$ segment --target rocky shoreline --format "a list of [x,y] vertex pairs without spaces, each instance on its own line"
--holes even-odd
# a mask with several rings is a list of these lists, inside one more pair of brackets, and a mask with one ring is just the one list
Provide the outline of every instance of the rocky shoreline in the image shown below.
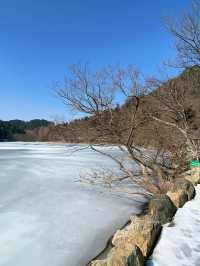
[[189,171],[183,174],[181,178],[177,179],[174,183],[172,189],[165,194],[156,195],[150,200],[147,211],[141,215],[132,217],[130,217],[130,221],[122,230],[118,230],[112,238],[110,242],[110,246],[105,259],[99,258],[94,260],[87,265],[93,266],[144,266],[145,262],[152,253],[162,230],[163,225],[172,221],[177,209],[183,207],[184,204],[195,197],[195,185],[200,184],[200,169],[196,168],[195,170]]

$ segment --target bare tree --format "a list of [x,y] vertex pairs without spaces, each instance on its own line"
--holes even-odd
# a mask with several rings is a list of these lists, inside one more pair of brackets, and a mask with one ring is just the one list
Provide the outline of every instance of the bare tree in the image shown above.
[[[191,123],[191,114],[193,111],[190,105],[186,100],[189,86],[194,90],[199,90],[199,80],[198,76],[193,79],[191,84],[187,75],[183,78],[166,81],[159,81],[155,79],[146,81],[140,72],[130,66],[126,68],[112,67],[108,67],[92,73],[87,65],[74,65],[68,78],[66,78],[63,86],[59,86],[55,89],[57,94],[67,106],[87,116],[87,136],[84,134],[84,139],[92,150],[97,152],[113,160],[119,167],[121,171],[119,177],[117,174],[103,171],[101,174],[93,173],[94,180],[101,180],[111,187],[113,183],[122,182],[129,179],[134,185],[144,188],[142,193],[151,194],[163,192],[180,173],[186,166],[187,161],[191,159],[197,158],[197,147],[193,137],[193,129]],[[192,11],[185,14],[179,23],[168,23],[168,29],[175,38],[175,44],[177,55],[177,65],[180,67],[200,66],[200,9],[198,1],[193,1]],[[106,144],[114,144],[123,155],[122,157],[117,156],[103,147]],[[75,127],[69,126],[68,131],[77,136],[81,130],[80,121]],[[153,150],[147,150],[141,147],[141,138],[138,142],[138,136],[144,136],[145,147],[153,147]],[[124,105],[119,106],[116,99],[120,99],[119,102]],[[151,134],[144,133],[151,128]],[[137,172],[132,166],[137,164]],[[139,193],[131,190],[130,194]]]
[[[148,110],[148,113],[152,119],[159,125],[164,126],[169,135],[170,143],[165,137],[165,142],[168,143],[168,149],[171,153],[173,159],[178,165],[176,170],[184,171],[183,165],[186,165],[188,161],[194,159],[198,159],[198,148],[197,144],[194,139],[195,139],[194,133],[195,131],[191,122],[192,117],[195,115],[192,104],[188,101],[188,97],[189,93],[194,92],[199,89],[199,74],[195,69],[191,69],[190,73],[184,72],[180,77],[164,82],[156,80],[151,80],[148,86],[153,86],[152,90],[156,88],[151,95],[151,99],[153,98],[157,101],[154,101],[154,106],[153,110]],[[192,76],[192,71],[194,73]]]
[[[148,81],[148,85],[154,93],[152,93],[150,99],[154,104],[154,108],[146,108],[148,109],[147,113],[158,126],[164,127],[164,131],[166,131],[168,135],[164,141],[167,148],[171,154],[171,158],[176,166],[174,173],[175,177],[186,168],[190,159],[198,159],[198,146],[195,140],[195,129],[191,122],[191,118],[195,116],[195,108],[192,107],[195,103],[195,95],[198,95],[200,80],[199,70],[200,64],[200,0],[192,0],[191,10],[184,13],[181,19],[175,22],[167,21],[167,29],[171,34],[175,41],[176,61],[169,65],[182,68],[186,70],[178,78],[172,79],[168,77],[165,81],[156,79],[152,79]],[[186,99],[191,98],[193,94],[193,104]],[[159,128],[159,132],[163,131]]]
[[[163,189],[167,189],[169,182],[173,176],[171,167],[166,165],[160,157],[167,153],[161,146],[156,152],[155,150],[150,152],[139,146],[136,140],[137,136],[149,119],[143,111],[144,101],[148,93],[148,89],[144,78],[139,71],[130,66],[125,69],[109,67],[94,73],[90,72],[86,66],[73,66],[69,80],[66,77],[64,86],[56,89],[58,96],[62,98],[63,102],[72,108],[90,116],[94,129],[91,125],[90,137],[88,139],[89,147],[93,150],[115,161],[121,170],[119,177],[116,173],[111,175],[107,179],[105,174],[102,179],[108,183],[108,179],[110,184],[129,179],[134,185],[143,189],[143,194],[163,193]],[[107,151],[102,147],[108,143],[115,144],[119,151],[124,155],[120,158],[114,154]],[[117,99],[126,103],[122,107],[118,109]],[[135,163],[139,172],[132,167]],[[132,190],[130,194],[139,193]]]
[[182,20],[179,21],[175,23],[168,22],[167,27],[169,31],[175,39],[175,47],[177,54],[177,61],[175,64],[176,66],[186,68],[184,67],[189,67],[195,65],[200,65],[200,2],[197,0],[193,0],[192,3],[192,10],[187,12],[183,15]]

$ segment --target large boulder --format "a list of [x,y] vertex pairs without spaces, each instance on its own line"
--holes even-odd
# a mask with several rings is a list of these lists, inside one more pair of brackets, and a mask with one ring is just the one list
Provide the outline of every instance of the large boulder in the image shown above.
[[162,224],[162,225],[171,221],[176,212],[177,208],[176,207],[171,200],[166,194],[160,194],[162,195],[157,195],[153,196],[149,203],[148,213],[152,218],[154,222],[157,222]]
[[91,266],[144,266],[144,258],[142,253],[140,249],[136,246],[134,246],[132,251],[130,250],[113,247],[108,255],[107,259],[103,260],[97,260],[91,263]]
[[181,208],[187,201],[192,199],[195,195],[195,189],[193,184],[189,180],[182,178],[178,178],[174,183],[171,189],[167,194],[171,200],[177,208]]
[[105,260],[94,260],[96,261],[92,261],[90,265],[93,266],[107,266],[107,261]]
[[149,255],[161,231],[161,224],[152,220],[152,217],[145,215],[146,216],[138,217],[133,217],[132,216],[130,225],[125,228],[125,229],[117,231],[113,238],[112,243],[114,246],[120,249],[128,250],[132,251],[135,246],[138,246],[142,252],[143,256],[145,257]]
[[144,264],[144,258],[142,253],[140,249],[136,246],[131,255],[128,257],[126,262],[127,266],[143,266]]
[[195,190],[194,186],[190,181],[183,178],[178,178],[174,183],[173,187],[171,191],[172,192],[183,191],[187,194],[188,198],[188,200],[190,200],[194,198],[195,194]]
[[107,266],[143,266],[144,264],[144,258],[140,249],[136,246],[134,246],[132,251],[125,249],[118,248],[114,247],[111,251],[111,252],[107,259]]
[[179,208],[183,207],[183,206],[188,200],[188,196],[186,192],[182,190],[179,190],[175,192],[169,191],[167,194],[167,195],[171,200],[176,207]]
[[190,181],[194,186],[200,183],[200,167],[198,167],[185,173],[183,176],[186,180]]

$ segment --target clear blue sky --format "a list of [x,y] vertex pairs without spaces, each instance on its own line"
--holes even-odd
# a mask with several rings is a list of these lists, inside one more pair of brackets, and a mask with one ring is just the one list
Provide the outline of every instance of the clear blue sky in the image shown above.
[[52,93],[49,87],[53,80],[62,80],[70,64],[80,62],[88,62],[94,67],[99,67],[105,64],[133,64],[148,73],[154,73],[161,62],[173,55],[171,40],[162,23],[163,17],[178,17],[189,5],[189,0],[62,0],[7,0],[0,2],[0,119],[26,119],[40,118],[53,119],[56,115],[70,119],[71,115]]

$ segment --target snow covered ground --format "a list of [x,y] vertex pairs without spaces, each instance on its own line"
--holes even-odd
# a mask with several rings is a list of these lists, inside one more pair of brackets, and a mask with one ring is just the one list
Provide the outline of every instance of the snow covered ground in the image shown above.
[[200,185],[196,187],[197,194],[194,200],[187,202],[184,207],[178,210],[175,216],[173,224],[170,226],[165,226],[162,232],[161,238],[156,247],[153,254],[152,258],[152,262],[147,263],[148,266],[152,265],[153,266],[200,266]]
[[[89,150],[82,150],[69,156],[69,150],[72,145],[59,144],[37,143],[0,143],[0,266],[83,266],[100,251],[103,249],[108,237],[118,228],[124,224],[127,219],[131,214],[140,212],[143,199],[137,196],[136,200],[121,197],[110,193],[105,189],[83,184],[76,181],[80,174],[83,174],[91,168],[101,167],[115,168],[116,166],[109,160]],[[196,251],[186,250],[184,244],[182,253],[178,256],[188,255]],[[185,230],[184,234],[190,236],[190,231]],[[191,217],[187,217],[190,221]],[[196,226],[194,222],[192,226]],[[199,243],[195,248],[199,247]],[[195,216],[193,212],[192,217]]]

